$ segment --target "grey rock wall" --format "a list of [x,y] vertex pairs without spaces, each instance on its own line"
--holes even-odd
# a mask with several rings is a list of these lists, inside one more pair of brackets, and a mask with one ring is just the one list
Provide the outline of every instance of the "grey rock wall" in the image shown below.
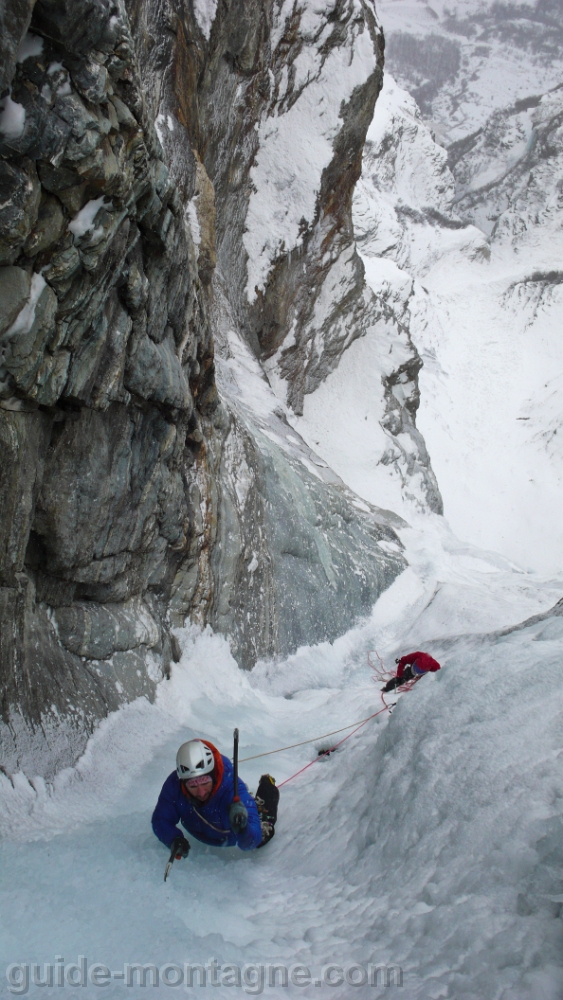
[[[209,33],[198,20],[192,0],[43,0],[20,6],[9,0],[3,20],[6,76],[0,112],[0,431],[4,457],[0,471],[0,636],[3,762],[8,771],[21,767],[48,775],[76,759],[98,719],[137,695],[151,696],[179,652],[171,629],[189,619],[224,630],[241,665],[251,667],[258,657],[285,655],[301,644],[334,638],[367,611],[404,565],[391,514],[361,503],[303,444],[289,447],[289,416],[334,366],[351,340],[363,334],[374,313],[353,239],[351,205],[365,134],[381,82],[383,42],[370,0],[337,0],[310,20],[311,4],[220,0]],[[263,288],[246,293],[251,259],[245,240],[262,127],[305,100],[309,81],[296,83],[299,60],[313,59],[318,79],[326,62],[342,49],[344,67],[351,65],[357,46],[363,46],[367,68],[338,105],[331,149],[310,213],[293,248],[280,243],[268,263]],[[231,331],[256,365],[257,376],[231,392],[224,378],[220,404],[215,383],[215,344],[228,367],[227,332]],[[267,365],[287,384],[288,410],[259,415]]]
[[[5,12],[3,42],[11,71],[0,120],[0,435],[2,441],[0,553],[0,638],[4,759],[10,769],[26,763],[39,746],[44,773],[71,761],[97,719],[138,694],[150,695],[178,652],[165,615],[176,573],[188,562],[196,577],[206,530],[194,492],[217,402],[207,301],[178,183],[171,178],[157,135],[127,12],[122,4],[91,0],[64,3],[39,0],[26,17],[21,6]],[[196,182],[188,163],[183,176],[184,190]],[[66,744],[57,729],[56,718],[65,718]]]

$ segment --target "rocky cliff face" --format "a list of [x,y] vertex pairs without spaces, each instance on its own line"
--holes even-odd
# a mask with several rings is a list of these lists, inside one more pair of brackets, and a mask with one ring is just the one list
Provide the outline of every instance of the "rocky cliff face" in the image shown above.
[[[139,74],[139,61],[125,8],[105,3],[47,3],[29,5],[30,23],[14,15],[7,64],[12,70],[0,120],[2,205],[0,211],[1,432],[3,445],[1,545],[1,646],[4,718],[20,743],[52,734],[52,768],[77,751],[55,735],[57,717],[63,714],[78,746],[92,721],[127,698],[151,693],[175,654],[164,611],[174,578],[186,561],[200,567],[208,540],[205,428],[209,428],[217,402],[205,280],[200,277],[180,189],[171,177],[153,123],[152,110]],[[195,573],[192,608],[204,620],[210,597],[203,570]]]
[[[1,472],[0,608],[5,767],[32,766],[49,774],[75,757],[96,720],[128,698],[151,694],[177,653],[171,628],[190,619],[226,631],[242,666],[338,634],[369,608],[404,565],[391,514],[357,498],[291,427],[304,401],[338,365],[347,348],[378,322],[383,307],[367,286],[354,241],[351,210],[365,136],[382,79],[383,39],[369,0],[333,0],[328,4],[283,2],[153,3],[149,0],[41,0],[25,5],[8,4],[3,16],[4,77],[0,116],[0,321],[1,325],[0,428],[5,456]],[[392,392],[397,435],[402,434],[401,413],[413,425],[418,360],[410,345],[412,396]],[[383,396],[402,380],[405,357],[378,375],[375,391]],[[221,401],[216,392],[214,351],[218,356]]]

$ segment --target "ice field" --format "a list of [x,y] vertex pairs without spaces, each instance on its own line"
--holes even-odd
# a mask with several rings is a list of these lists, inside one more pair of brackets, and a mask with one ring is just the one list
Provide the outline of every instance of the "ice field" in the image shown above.
[[[260,664],[251,675],[238,670],[222,637],[181,631],[183,656],[170,681],[162,682],[155,706],[141,699],[103,721],[77,766],[60,774],[50,790],[40,781],[2,778],[2,909],[11,915],[1,945],[3,963],[75,963],[79,954],[119,971],[126,962],[151,963],[303,963],[314,973],[326,963],[401,966],[403,987],[366,986],[263,988],[270,996],[375,997],[397,994],[410,1000],[446,997],[480,1000],[555,1000],[563,993],[563,789],[561,778],[563,692],[558,680],[563,649],[563,617],[551,617],[504,635],[484,634],[546,611],[559,597],[562,581],[546,583],[456,542],[436,517],[401,533],[411,565],[380,600],[371,618],[332,644],[303,649],[280,665]],[[150,818],[161,784],[172,769],[178,744],[195,735],[210,738],[228,755],[234,725],[241,729],[241,758],[297,742],[357,721],[381,707],[379,687],[372,679],[366,653],[375,649],[390,667],[397,652],[422,646],[439,658],[444,668],[400,697],[391,717],[384,713],[282,789],[276,838],[260,852],[212,849],[192,841],[190,858],[174,865],[168,882],[162,881],[167,852],[151,833]],[[281,783],[332,741],[321,741],[241,765],[241,775],[252,790],[266,769]],[[182,994],[186,988],[149,985],[130,990],[120,981],[75,990],[79,997]],[[29,996],[65,996],[62,989],[29,986]],[[232,987],[206,985],[214,997],[231,997]],[[261,992],[244,985],[233,994]],[[11,996],[3,974],[2,996]]]

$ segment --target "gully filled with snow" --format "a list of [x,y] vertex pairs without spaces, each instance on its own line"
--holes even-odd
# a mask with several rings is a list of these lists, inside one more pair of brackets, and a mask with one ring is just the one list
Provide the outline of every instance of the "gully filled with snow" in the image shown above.
[[[262,663],[249,675],[238,670],[222,637],[181,629],[182,659],[152,705],[142,698],[103,721],[77,766],[59,774],[52,785],[2,777],[2,896],[12,918],[2,943],[3,962],[76,963],[78,954],[118,971],[127,963],[252,963],[303,963],[315,975],[326,963],[399,966],[404,977],[400,995],[409,998],[557,998],[563,989],[561,904],[563,900],[563,797],[560,776],[562,691],[557,682],[563,648],[563,616],[544,615],[561,592],[561,582],[548,584],[457,542],[435,517],[400,533],[411,565],[382,597],[368,620],[333,643],[302,649],[281,664]],[[210,738],[229,754],[233,727],[240,726],[242,759],[320,735],[361,719],[382,706],[367,658],[376,650],[389,667],[399,652],[422,645],[442,662],[443,669],[400,697],[391,717],[382,713],[331,755],[283,787],[276,838],[260,853],[212,849],[194,842],[188,860],[176,863],[166,884],[162,879],[167,852],[151,833],[150,818],[163,779],[173,769],[177,745],[195,735]],[[331,742],[319,741],[241,765],[241,774],[252,790],[266,769],[281,783]],[[265,988],[266,995],[349,997],[351,986]],[[88,984],[79,996],[128,996],[124,982],[108,981],[104,989]],[[387,996],[392,987],[354,986],[355,997]],[[148,996],[182,992],[162,983],[145,988]],[[535,614],[539,620],[521,629],[498,631]],[[208,985],[214,996],[230,997],[232,988]],[[30,995],[44,996],[46,990],[30,985]]]
[[[0,414],[5,445],[1,593],[6,754],[0,772],[1,996],[113,998],[186,995],[186,966],[206,966],[205,995],[351,999],[397,995],[412,1000],[559,1000],[563,995],[562,593],[561,440],[561,1],[498,4],[479,0],[381,0],[388,49],[383,80],[383,33],[371,0],[195,1],[169,7],[157,1],[11,2],[0,161],[13,193],[0,207],[5,349]],[[197,735],[230,754],[234,726],[241,730],[241,775],[253,792],[266,770],[282,785],[276,837],[261,850],[213,849],[199,844],[162,879],[169,853],[151,832],[151,813],[181,743]],[[372,665],[423,647],[443,668],[385,704]],[[269,985],[261,971],[273,963],[292,969],[291,985]]]

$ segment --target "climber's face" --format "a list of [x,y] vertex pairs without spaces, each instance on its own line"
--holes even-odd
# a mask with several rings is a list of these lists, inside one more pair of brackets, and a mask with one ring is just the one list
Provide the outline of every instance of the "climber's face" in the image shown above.
[[209,799],[213,785],[213,780],[211,775],[203,775],[203,776],[190,779],[184,783],[189,795],[203,803]]

